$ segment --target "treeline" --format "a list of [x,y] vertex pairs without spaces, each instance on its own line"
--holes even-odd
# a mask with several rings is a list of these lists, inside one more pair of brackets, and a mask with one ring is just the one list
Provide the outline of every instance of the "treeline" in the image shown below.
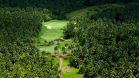
[[138,19],[139,9],[139,4],[128,4],[130,5],[126,5],[126,7],[116,8],[110,8],[106,10],[101,11],[94,15],[90,13],[85,17],[76,20],[77,24],[75,23],[70,23],[67,28],[64,32],[65,33],[65,37],[68,38],[72,37],[75,41],[76,44],[72,45],[73,46],[74,46],[73,50],[73,54],[71,57],[70,62],[71,66],[73,66],[79,68],[79,73],[84,74],[84,78],[134,78],[138,78],[139,76],[139,49],[139,35],[138,37],[139,31],[139,22],[138,24],[139,18]]
[[82,6],[86,5],[85,6],[91,5],[91,7],[94,3],[95,5],[97,4],[112,3],[124,3],[137,2],[135,3],[139,2],[138,0],[98,0],[100,1],[96,0],[60,0],[62,1],[56,0],[51,1],[53,0],[38,0],[40,1],[36,0],[0,0],[0,6],[3,7],[34,7],[49,8],[53,8],[51,7],[55,8],[53,7],[57,8],[55,7],[59,8],[57,7],[61,8],[65,8],[66,7],[72,9]]
[[139,2],[138,0],[98,0],[100,1],[96,0],[85,0],[84,3],[85,5],[89,6],[101,4],[112,3],[128,3],[137,2],[135,3]]
[[[105,6],[107,5],[103,6],[99,6],[99,9],[95,9],[95,11],[98,13],[92,14],[91,12],[87,12],[89,13],[85,15],[88,17],[88,18],[96,20],[97,19],[101,18],[108,19],[112,20],[112,19],[119,22],[138,22],[139,20],[139,16],[138,18],[139,14],[139,10],[138,6],[139,8],[139,3],[128,3],[130,4],[125,4],[121,5],[117,6],[119,5],[115,6],[117,5],[113,6],[111,5]],[[104,7],[106,8],[103,8]]]
[[53,62],[53,59],[48,55],[45,53],[38,53],[40,52],[36,49],[35,44],[37,40],[38,35],[41,28],[42,20],[43,22],[45,17],[45,20],[49,20],[50,19],[48,10],[44,9],[24,8],[26,9],[12,8],[0,8],[0,78],[56,78],[57,76],[57,64],[56,66]]
[[23,7],[21,8],[26,7],[35,7],[42,8],[46,8],[52,11],[54,15],[54,17],[60,18],[64,18],[65,17],[65,13],[69,12],[70,11],[74,10],[88,6],[103,4],[108,3],[128,3],[135,2],[139,2],[138,0],[0,0],[0,7]]
[[55,18],[63,18],[64,17],[66,12],[73,9],[78,8],[82,6],[82,2],[84,1],[81,0],[0,0],[0,7],[22,7],[20,8],[29,7],[33,7],[42,8],[46,8],[53,12]]

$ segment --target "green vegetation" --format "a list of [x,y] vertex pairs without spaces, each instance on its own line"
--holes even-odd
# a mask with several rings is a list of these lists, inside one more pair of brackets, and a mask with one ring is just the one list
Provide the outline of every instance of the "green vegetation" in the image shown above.
[[42,31],[40,33],[40,37],[39,37],[41,42],[42,40],[43,42],[48,41],[46,42],[52,41],[56,39],[62,38],[63,36],[63,30],[62,29],[66,26],[67,26],[68,21],[60,20],[61,21],[57,20],[50,20],[52,21],[44,22],[43,21]]
[[66,37],[73,38],[74,38],[75,43],[78,43],[72,46],[74,46],[73,50],[73,54],[70,61],[71,66],[73,66],[79,68],[79,73],[84,74],[84,78],[92,78],[96,77],[103,78],[107,77],[110,78],[120,78],[124,77],[131,78],[138,78],[139,76],[139,72],[138,68],[139,64],[138,59],[139,56],[138,49],[139,36],[137,35],[139,31],[138,32],[139,22],[138,24],[139,18],[136,16],[139,16],[139,4],[128,4],[124,6],[126,7],[109,8],[95,14],[90,12],[88,15],[82,18],[77,19],[77,24],[72,23],[68,25],[64,32]]
[[42,11],[38,11],[38,9],[23,9],[21,10],[17,8],[17,9],[6,8],[4,9],[0,9],[0,21],[1,19],[0,26],[0,77],[3,78],[37,78],[35,77],[44,78],[56,78],[58,72],[57,67],[58,66],[53,63],[53,59],[48,55],[45,53],[40,54],[38,50],[36,49],[34,45],[39,34],[42,20],[45,14],[44,15]]
[[63,52],[62,49],[63,46],[64,48],[66,44],[71,44],[73,42],[70,40],[64,40],[66,41],[58,42],[58,44],[54,44],[49,46],[38,46],[38,48],[40,51],[44,51],[48,52],[53,53],[55,52],[54,48],[57,46],[59,46],[60,49],[59,50],[60,53]]
[[89,7],[77,10],[66,14],[66,18],[70,20],[74,20],[84,18],[90,14],[94,15],[100,12],[103,12],[104,10],[108,10],[112,9],[125,7],[125,4],[103,4],[105,5],[101,5],[93,6]]
[[[41,31],[39,35],[39,41],[38,46],[37,46],[40,51],[44,51],[54,53],[54,48],[57,46],[59,46],[60,50],[60,53],[61,51],[62,53],[61,48],[65,46],[65,44],[68,44],[71,40],[64,40],[63,38],[63,34],[64,36],[63,32],[63,28],[67,25],[68,21],[62,20],[50,20],[52,21],[44,22],[43,22],[42,26],[43,24]],[[58,40],[62,39],[65,41],[60,41]]]
[[[45,45],[48,44],[50,42],[56,41],[55,40],[63,37],[63,28],[65,28],[68,22],[69,21],[57,20],[50,20],[52,21],[44,22],[43,21],[43,25],[41,30],[42,30],[39,35],[39,41],[42,42],[38,45],[41,45],[36,47],[38,48],[40,52],[47,52],[51,54],[55,54],[55,52],[57,52],[64,55],[63,52],[65,52],[69,53],[70,51],[70,50],[65,48],[66,44],[68,46],[72,44],[72,40],[70,39],[62,41],[59,41],[55,43],[49,44],[51,45]],[[70,67],[69,59],[68,56],[64,56],[64,58],[65,59],[61,60],[62,62],[62,66],[61,70],[62,74],[61,73],[62,77],[63,78],[83,78],[83,75],[79,74],[78,75],[78,71],[79,69],[72,67]],[[60,63],[60,57],[58,60],[58,57],[53,58],[55,59],[54,62],[56,64]],[[55,47],[58,47],[57,51],[55,51]],[[60,30],[62,32],[56,32]],[[63,49],[64,47],[64,51]]]
[[139,0],[98,0],[100,1],[96,0],[38,0],[40,1],[36,0],[0,0],[0,7],[14,7],[12,8],[17,7],[23,8],[27,7],[42,8],[46,8],[50,10],[52,12],[52,16],[55,18],[61,19],[65,18],[65,14],[68,12],[72,12],[71,11],[86,7],[95,5],[106,4],[111,3],[109,4],[118,3],[131,3],[135,2],[138,3],[139,1]]
[[83,78],[83,75],[82,74],[78,74],[79,69],[72,67],[68,66],[70,65],[69,60],[68,56],[67,58],[66,56],[64,60],[63,61],[63,65],[62,63],[63,70],[62,74],[63,78]]
[[63,74],[63,78],[83,78],[83,75],[77,74],[78,73],[78,69],[74,68],[70,68],[69,71],[64,72]]
[[139,0],[0,0],[0,78],[139,78],[139,16]]

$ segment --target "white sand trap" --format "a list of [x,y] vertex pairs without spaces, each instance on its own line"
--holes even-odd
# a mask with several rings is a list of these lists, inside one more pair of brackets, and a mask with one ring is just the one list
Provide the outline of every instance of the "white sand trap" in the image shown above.
[[52,26],[47,26],[47,29],[52,29]]

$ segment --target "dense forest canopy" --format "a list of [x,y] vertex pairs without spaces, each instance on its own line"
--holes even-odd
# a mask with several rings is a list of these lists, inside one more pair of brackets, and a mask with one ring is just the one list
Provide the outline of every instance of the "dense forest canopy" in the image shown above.
[[[96,0],[38,0],[40,1],[36,0],[0,0],[0,4],[2,4],[0,6],[3,7],[30,7],[31,6],[36,7],[40,7],[44,8],[51,7],[52,8],[53,7],[57,7],[52,5],[56,5],[60,8],[59,6],[61,6],[61,8],[69,7],[70,8],[79,6],[78,7],[80,6],[78,5],[86,6],[90,5],[93,6],[90,4],[97,4],[112,3],[127,3],[134,2],[138,2],[138,0],[98,0],[100,1]],[[74,6],[71,6],[72,5]]]
[[49,20],[50,19],[48,10],[44,10],[29,8],[24,9],[14,8],[0,8],[0,77],[3,78],[33,78],[37,77],[42,78],[46,77],[47,78],[56,78],[57,76],[57,65],[53,64],[52,58],[49,57],[51,56],[44,54],[46,53],[40,54],[39,52],[35,47],[34,43],[35,43],[40,30],[41,25],[41,21],[42,23],[44,17],[46,17],[45,19]]
[[[42,8],[46,8],[52,11],[55,16],[57,16],[59,18],[63,18],[64,17],[66,12],[67,12],[81,8],[88,6],[103,4],[112,3],[128,3],[135,2],[139,2],[138,0],[0,0],[0,7],[23,7],[21,8],[26,7],[35,7]],[[61,16],[59,17],[58,16]]]
[[[53,19],[62,19],[70,21],[67,27],[66,27],[61,31],[64,31],[64,39],[70,39],[74,41],[71,45],[65,45],[70,48],[72,52],[69,57],[70,57],[70,66],[75,67],[79,69],[79,73],[84,75],[84,78],[139,78],[139,18],[139,0],[0,0],[0,78],[59,78],[58,74],[62,72],[58,70],[58,66],[54,61],[53,57],[48,53],[44,52],[39,52],[36,46],[38,39],[39,33],[41,30],[42,22],[47,21]],[[80,10],[74,13],[76,14],[66,15],[70,12],[72,12],[76,10]]]
[[79,73],[83,73],[85,78],[98,78],[96,77],[105,78],[124,78],[122,77],[131,78],[138,78],[139,76],[139,60],[138,62],[139,56],[138,48],[139,37],[139,33],[138,29],[139,25],[139,4],[137,3],[135,4],[128,4],[123,7],[116,8],[112,7],[107,9],[102,7],[101,6],[100,13],[98,8],[97,10],[98,12],[94,14],[93,12],[92,12],[85,14],[86,16],[76,19],[77,20],[77,24],[71,23],[65,30],[65,37],[68,38],[72,37],[77,44],[72,45],[76,47],[73,50],[73,54],[71,58],[71,65],[75,67],[80,68]]

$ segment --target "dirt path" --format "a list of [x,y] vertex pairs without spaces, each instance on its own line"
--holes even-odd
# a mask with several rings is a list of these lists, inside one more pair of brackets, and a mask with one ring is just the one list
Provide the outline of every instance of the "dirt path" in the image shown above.
[[59,77],[62,78],[64,78],[62,76],[63,70],[63,66],[62,68],[63,62],[63,56],[59,55],[58,54],[59,62],[59,69],[58,67],[59,73]]
[[59,68],[61,71],[63,62],[63,57],[59,57]]

